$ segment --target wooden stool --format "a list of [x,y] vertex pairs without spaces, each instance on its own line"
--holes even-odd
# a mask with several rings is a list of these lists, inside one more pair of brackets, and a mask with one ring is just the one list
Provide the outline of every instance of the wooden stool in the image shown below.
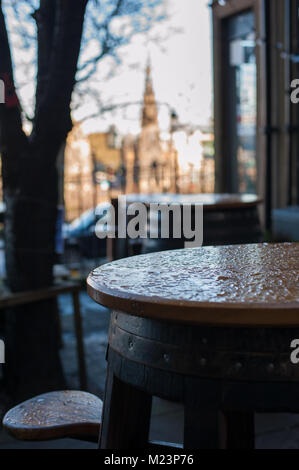
[[23,403],[10,410],[5,416],[3,420],[3,425],[5,429],[17,439],[28,441],[41,441],[66,438],[72,438],[94,442],[98,441],[101,423],[102,407],[102,401],[98,398],[86,392],[68,391],[54,392],[38,396]]
[[148,445],[152,396],[183,403],[184,407],[184,449],[214,449],[218,448],[249,449],[254,447],[254,412],[298,412],[299,367],[291,363],[291,341],[299,337],[299,244],[251,245],[190,249],[164,252],[125,259],[99,267],[88,278],[88,292],[95,301],[113,310],[111,318],[109,337],[108,368],[100,443],[101,449],[145,449]]

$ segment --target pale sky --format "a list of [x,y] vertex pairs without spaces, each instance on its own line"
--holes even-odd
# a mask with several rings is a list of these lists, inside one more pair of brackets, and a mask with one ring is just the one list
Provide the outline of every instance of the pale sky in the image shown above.
[[[111,68],[111,59],[109,58],[99,64],[97,72],[92,81],[92,86],[98,90],[102,101],[105,105],[120,103],[135,102],[142,100],[144,89],[145,71],[148,55],[151,59],[154,88],[158,102],[167,103],[178,113],[181,122],[185,124],[200,125],[208,125],[212,116],[212,81],[211,18],[207,0],[164,0],[168,6],[169,18],[166,23],[158,23],[148,35],[138,34],[129,45],[121,49],[122,64],[117,66],[115,76],[107,79],[107,73]],[[138,133],[140,126],[140,106],[134,106],[126,109],[118,109],[114,114],[106,113],[92,120],[85,120],[83,126],[85,132],[106,131],[111,124],[115,124],[121,133]],[[19,90],[23,102],[30,113],[34,91],[34,83],[33,78],[28,80],[28,72],[17,67],[17,81],[23,85]],[[73,118],[77,121],[88,115],[92,115],[96,108],[94,102],[91,98],[87,97],[82,101],[80,109],[73,113]],[[162,131],[167,131],[169,123],[167,107],[160,108],[159,118]],[[182,29],[181,32],[169,35],[159,45],[151,40],[152,36],[164,36],[169,27]],[[19,60],[28,59],[33,62],[34,51],[22,52],[16,47]],[[12,41],[17,47],[17,38]]]
[[[158,102],[167,103],[176,110],[182,123],[188,123],[196,125],[204,125],[209,124],[212,114],[212,81],[211,18],[207,0],[168,0],[170,17],[167,22],[168,26],[184,30],[172,35],[163,42],[163,50],[154,43],[148,44],[148,37],[136,37],[130,45],[125,48],[124,54],[125,58],[123,64],[119,67],[117,76],[109,81],[101,82],[99,73],[99,86],[105,101],[111,97],[111,102],[136,102],[142,99],[144,88],[145,70],[148,54],[151,58],[154,89]],[[85,132],[104,130],[111,124],[116,123],[121,132],[139,132],[140,107],[135,106],[126,110],[119,111],[113,116],[106,113],[101,117],[84,123]],[[160,124],[163,131],[168,129],[168,114],[166,106],[160,109]],[[153,34],[163,34],[166,25],[162,23],[155,27]],[[84,112],[74,114],[75,118],[80,119],[84,113],[88,114],[88,107],[84,107]],[[137,70],[131,69],[128,65],[137,62],[142,66]]]

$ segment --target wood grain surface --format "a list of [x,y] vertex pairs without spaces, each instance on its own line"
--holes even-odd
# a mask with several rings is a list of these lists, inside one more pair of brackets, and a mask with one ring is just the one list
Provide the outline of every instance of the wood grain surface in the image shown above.
[[88,278],[88,292],[95,301],[109,308],[138,316],[158,319],[174,322],[214,325],[281,326],[299,325],[299,244],[264,244],[216,247],[209,247],[161,252],[124,259],[105,265],[93,271]]
[[38,396],[19,405],[8,412],[4,418],[3,425],[15,438],[22,440],[42,440],[59,439],[67,437],[95,437],[99,436],[102,411],[102,401],[93,395],[85,392],[67,391],[50,393]]

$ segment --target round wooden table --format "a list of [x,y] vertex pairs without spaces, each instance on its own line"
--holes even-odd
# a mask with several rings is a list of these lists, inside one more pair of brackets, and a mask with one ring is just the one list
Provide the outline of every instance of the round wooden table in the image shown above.
[[291,363],[291,342],[299,337],[299,244],[260,244],[225,247],[210,247],[164,252],[128,258],[105,265],[92,272],[88,279],[88,292],[95,301],[112,309],[108,354],[108,370],[100,446],[104,448],[146,448],[148,439],[152,396],[183,402],[185,408],[184,447],[188,449],[227,448],[254,448],[254,413],[258,411],[299,411],[299,366]]
[[[201,204],[203,208],[203,246],[258,243],[264,241],[259,217],[258,208],[263,201],[258,196],[249,194],[168,194],[130,194],[126,195],[126,205],[137,203],[141,203],[148,208],[153,204],[167,205],[174,204],[179,205],[182,211],[183,205],[191,205],[191,209],[192,224],[194,220],[194,209],[196,204]],[[138,241],[131,241],[128,239],[108,239],[108,248],[109,258],[113,260],[127,257],[133,254],[149,253],[167,250],[184,248],[186,240],[183,234],[183,229],[181,238],[174,238],[172,234],[172,227],[170,223],[170,238],[164,239],[161,235],[161,230],[157,227],[159,234],[158,239],[151,239],[149,235],[146,240]],[[118,200],[113,198],[112,203],[116,211],[118,210]],[[150,213],[148,222],[156,224],[157,220],[150,220]],[[158,221],[159,225],[161,222],[161,216]]]
[[170,204],[177,203],[182,205],[185,204],[196,204],[194,203],[202,204],[211,210],[220,208],[218,207],[226,208],[250,206],[255,206],[263,201],[258,196],[251,194],[233,194],[223,193],[201,194],[185,194],[163,193],[141,193],[139,194],[130,194],[126,195],[127,202],[128,204],[138,202],[148,205],[151,204],[163,204],[161,203]]
[[235,194],[223,193],[201,194],[185,194],[163,193],[141,193],[139,194],[130,194],[126,195],[127,202],[128,204],[138,202],[148,205],[151,204],[163,204],[161,203],[170,204],[177,203],[182,205],[185,204],[196,204],[194,203],[202,204],[211,210],[220,208],[218,207],[226,208],[250,206],[255,206],[263,201],[258,196],[251,194]]

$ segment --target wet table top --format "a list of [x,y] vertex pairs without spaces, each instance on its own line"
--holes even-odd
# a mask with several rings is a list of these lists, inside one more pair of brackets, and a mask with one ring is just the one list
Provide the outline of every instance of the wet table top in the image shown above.
[[299,325],[299,243],[292,244],[264,244],[233,246],[205,247],[156,253],[124,259],[105,265],[93,271],[88,278],[88,292],[95,301],[107,307],[134,315],[177,322],[212,325],[230,325],[234,326],[247,325],[280,326]]
[[246,207],[255,206],[263,202],[258,196],[249,194],[175,194],[168,193],[166,194],[160,193],[162,194],[132,194],[126,195],[127,204],[138,202],[142,203],[146,205],[157,203],[162,204],[174,204],[174,203],[182,205],[187,204],[202,204],[209,209],[228,209],[240,207]]

